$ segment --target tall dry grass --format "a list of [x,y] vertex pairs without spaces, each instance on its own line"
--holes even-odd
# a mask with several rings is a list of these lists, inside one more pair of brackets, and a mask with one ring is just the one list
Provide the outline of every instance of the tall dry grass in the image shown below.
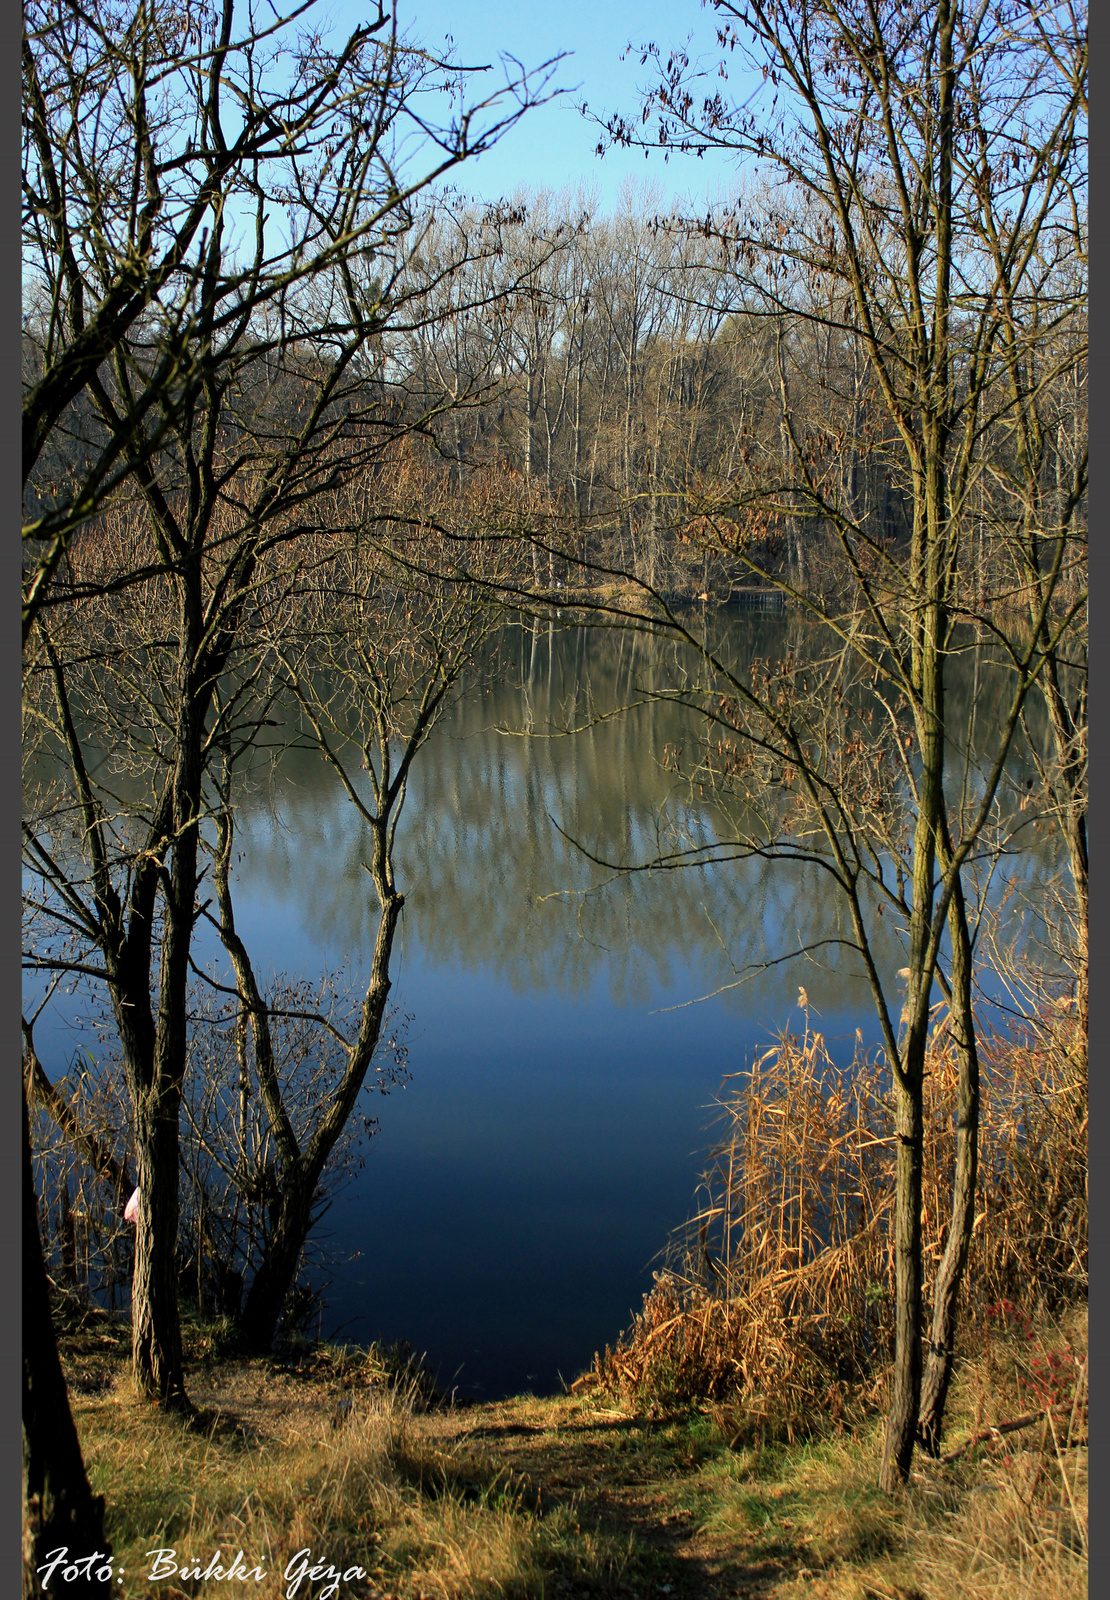
[[[857,1046],[851,1066],[838,1068],[808,1017],[801,1037],[785,1031],[721,1097],[722,1136],[713,1150],[700,1193],[704,1199],[628,1331],[594,1360],[593,1383],[680,1404],[701,1398],[736,1405],[737,1432],[783,1431],[789,1439],[878,1396],[891,1350],[894,1147],[892,1085],[881,1060]],[[980,1175],[975,1223],[963,1298],[965,1326],[981,1330],[991,1309],[1002,1302],[1049,1314],[1087,1292],[1086,1147],[1086,1058],[1071,1039],[1064,1013],[1047,1014],[1020,1037],[988,1039],[983,1052]],[[927,1056],[923,1231],[927,1305],[948,1228],[954,1155],[953,1108],[958,1067],[945,1011],[937,1011]]]
[[[350,1574],[332,1594],[395,1600],[474,1600],[493,1595],[523,1599],[549,1593],[556,1572],[596,1593],[613,1592],[628,1556],[627,1543],[582,1526],[574,1503],[542,1504],[528,1483],[491,1458],[463,1454],[419,1425],[424,1402],[414,1374],[381,1375],[379,1353],[371,1352],[361,1373],[346,1365],[339,1374],[350,1386],[337,1404],[335,1389],[283,1406],[288,1390],[259,1410],[275,1380],[260,1363],[222,1369],[221,1404],[207,1406],[189,1428],[141,1403],[122,1374],[107,1389],[76,1402],[83,1448],[93,1486],[108,1497],[107,1532],[113,1543],[115,1569],[126,1574],[122,1593],[137,1600],[207,1594],[216,1580],[196,1576],[215,1556],[226,1571],[237,1552],[264,1577],[247,1585],[259,1600],[285,1600],[308,1550],[313,1563]],[[327,1579],[301,1582],[297,1593],[320,1596]]]

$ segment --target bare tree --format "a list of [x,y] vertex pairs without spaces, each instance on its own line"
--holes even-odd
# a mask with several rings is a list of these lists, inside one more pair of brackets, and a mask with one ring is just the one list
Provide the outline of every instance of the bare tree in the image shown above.
[[[178,1126],[187,1056],[186,999],[209,763],[226,720],[243,712],[255,676],[249,665],[237,692],[220,699],[225,674],[251,659],[250,621],[287,588],[297,557],[284,564],[280,550],[312,525],[312,504],[337,474],[370,468],[387,440],[427,415],[389,388],[386,334],[423,313],[413,280],[413,197],[498,137],[536,98],[526,74],[481,101],[458,104],[450,127],[434,128],[417,108],[419,90],[465,85],[465,71],[402,40],[384,13],[333,51],[319,32],[299,25],[309,7],[237,29],[233,0],[215,12],[141,0],[133,13],[100,17],[64,0],[25,12],[25,251],[34,288],[28,335],[37,346],[24,402],[25,478],[37,501],[28,532],[23,615],[39,714],[53,729],[67,764],[85,865],[55,848],[51,828],[29,824],[26,848],[53,904],[93,958],[77,964],[108,987],[132,1095],[140,1203],[133,1298],[133,1357],[139,1387],[168,1406],[185,1406],[175,1272]],[[142,756],[147,793],[138,805],[98,786],[87,741],[109,706],[144,737],[123,742]],[[55,475],[35,478],[47,439],[63,437],[79,398],[96,425]],[[66,658],[66,644],[87,626],[102,640],[79,667]],[[112,494],[131,500],[94,521]],[[127,593],[138,636],[125,638]],[[65,956],[32,963],[57,968]]]
[[[970,606],[961,579],[969,561],[970,521],[984,446],[1000,425],[1020,427],[1024,409],[1013,380],[1048,334],[1073,320],[1082,274],[1067,297],[1046,294],[1042,260],[1079,262],[1084,247],[1078,201],[1085,168],[1086,41],[1082,18],[1069,6],[985,8],[953,0],[927,6],[717,1],[719,58],[709,67],[654,50],[660,79],[644,110],[659,120],[650,134],[618,116],[608,125],[611,138],[677,149],[723,148],[765,163],[786,187],[782,205],[760,211],[747,204],[717,229],[737,272],[768,316],[799,318],[861,342],[875,390],[894,433],[913,518],[901,550],[859,521],[834,472],[784,405],[792,482],[724,484],[693,507],[717,547],[739,556],[760,579],[791,587],[744,551],[763,517],[821,517],[840,550],[842,600],[821,607],[792,589],[843,642],[818,679],[827,704],[818,707],[792,671],[745,682],[707,655],[712,681],[726,688],[714,719],[790,767],[802,808],[790,823],[817,830],[849,907],[852,935],[870,978],[897,1093],[896,1359],[881,1481],[890,1490],[906,1478],[916,1437],[936,1452],[952,1365],[957,1301],[972,1226],[977,1169],[978,1069],[970,990],[975,921],[969,902],[973,856],[987,847],[1007,760],[1027,697],[1082,610],[1082,596],[1061,585],[1073,550],[1062,519],[1040,527],[1025,547],[1033,573],[1032,629],[1007,630],[987,607]],[[928,1365],[923,1377],[921,1219],[922,1072],[934,983],[948,998],[961,1057],[952,1222],[934,1286]],[[993,632],[1013,667],[1012,693],[990,756],[979,774],[952,772],[944,688],[959,623],[976,618]],[[868,886],[899,909],[907,927],[909,976],[902,1031],[870,951]],[[880,705],[894,738],[849,785],[845,762],[879,736],[874,713],[851,735],[831,723],[862,671],[886,687]],[[702,94],[703,71],[727,80],[732,54],[764,75],[768,105],[732,102],[719,84]],[[745,847],[789,853],[777,808],[770,831]],[[804,283],[818,277],[836,289],[825,310],[800,298]],[[1085,491],[1085,459],[1068,486],[1068,519]],[[905,818],[906,850],[897,849],[899,813]],[[946,972],[940,955],[946,931],[952,955]]]
[[221,780],[214,876],[220,936],[232,966],[243,1016],[250,1025],[254,1077],[278,1156],[271,1228],[246,1296],[240,1325],[250,1345],[269,1349],[300,1263],[324,1167],[351,1118],[378,1046],[391,985],[390,958],[404,902],[394,874],[394,844],[413,763],[481,643],[499,620],[485,593],[442,577],[452,565],[444,528],[490,518],[488,509],[447,481],[437,483],[409,452],[398,453],[389,517],[379,491],[368,494],[352,483],[341,492],[334,519],[356,525],[359,537],[318,575],[308,596],[302,596],[295,646],[286,637],[273,642],[278,677],[366,830],[368,860],[363,863],[378,902],[378,919],[369,974],[356,1025],[343,1032],[324,1014],[311,1019],[338,1051],[341,1065],[330,1094],[309,1126],[302,1126],[278,1079],[272,1033],[273,1008],[265,999],[246,946],[236,932],[230,870],[234,833],[230,762]]

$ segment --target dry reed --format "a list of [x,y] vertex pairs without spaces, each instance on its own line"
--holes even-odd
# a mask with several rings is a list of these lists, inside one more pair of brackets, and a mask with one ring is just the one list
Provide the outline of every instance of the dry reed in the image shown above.
[[[678,1239],[634,1323],[582,1381],[667,1404],[709,1399],[739,1436],[804,1433],[877,1395],[889,1357],[892,1320],[890,1235],[894,1188],[893,1106],[889,1072],[858,1044],[850,1067],[837,1067],[808,1017],[802,1038],[786,1032],[719,1101],[725,1127],[703,1180],[704,1203]],[[964,1296],[965,1317],[976,1327],[1000,1301],[1049,1312],[1086,1293],[1086,1071],[1058,1021],[1050,1016],[1020,1039],[990,1038],[983,1051],[979,1194]],[[953,1108],[957,1064],[946,1012],[938,1010],[928,1050],[923,1221],[926,1304],[949,1224],[954,1153]]]

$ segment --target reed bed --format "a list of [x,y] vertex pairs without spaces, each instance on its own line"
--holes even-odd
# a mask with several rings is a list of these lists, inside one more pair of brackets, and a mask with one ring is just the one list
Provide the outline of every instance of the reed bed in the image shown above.
[[[726,1080],[719,1106],[723,1126],[698,1193],[703,1203],[675,1241],[639,1315],[613,1348],[606,1347],[582,1383],[664,1403],[708,1402],[733,1411],[737,1437],[806,1433],[878,1398],[892,1350],[891,1231],[894,1197],[893,1103],[890,1074],[858,1041],[850,1067],[837,1066],[808,1016],[802,1036],[786,1032],[742,1075]],[[988,1039],[983,1052],[979,1195],[963,1304],[971,1329],[984,1328],[1000,1304],[1051,1314],[1086,1294],[1086,1059],[1071,1039],[1062,1013],[1048,1011],[1017,1037]],[[954,1155],[953,1110],[957,1065],[945,1011],[937,1009],[928,1049],[923,1229],[927,1305],[948,1228]]]

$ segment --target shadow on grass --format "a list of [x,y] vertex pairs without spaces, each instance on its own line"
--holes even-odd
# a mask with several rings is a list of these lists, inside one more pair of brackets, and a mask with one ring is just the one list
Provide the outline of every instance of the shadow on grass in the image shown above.
[[744,1539],[738,1543],[731,1528],[718,1538],[712,1530],[714,1495],[701,1476],[701,1467],[722,1464],[727,1475],[730,1453],[723,1439],[705,1436],[704,1419],[584,1418],[571,1420],[563,1415],[546,1427],[522,1418],[498,1419],[461,1432],[449,1441],[456,1472],[465,1462],[472,1494],[510,1493],[535,1516],[555,1507],[570,1508],[578,1528],[598,1543],[624,1552],[620,1575],[601,1585],[582,1572],[572,1550],[548,1552],[545,1566],[551,1578],[550,1594],[562,1597],[591,1594],[692,1597],[768,1596],[786,1579],[820,1564],[801,1539],[775,1515],[788,1509],[771,1501],[771,1510],[754,1493],[751,1516],[745,1517]]

